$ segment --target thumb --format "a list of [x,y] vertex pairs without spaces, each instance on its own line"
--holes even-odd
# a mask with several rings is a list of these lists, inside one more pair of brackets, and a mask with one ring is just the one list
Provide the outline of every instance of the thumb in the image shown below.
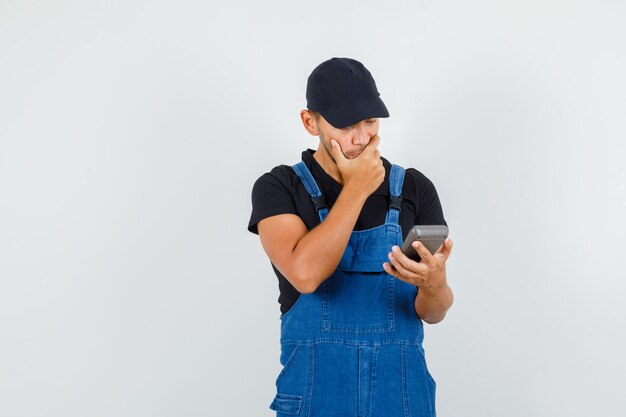
[[333,139],[331,139],[331,151],[332,155],[337,163],[337,164],[342,163],[346,160],[346,159],[342,151],[339,143]]

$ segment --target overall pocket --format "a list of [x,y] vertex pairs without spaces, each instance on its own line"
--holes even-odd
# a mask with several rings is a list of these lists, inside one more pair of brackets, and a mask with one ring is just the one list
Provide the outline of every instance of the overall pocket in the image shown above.
[[299,415],[304,414],[304,410],[308,405],[312,387],[313,367],[313,360],[314,348],[310,345],[285,345],[283,348],[283,354],[292,349],[283,367],[276,380],[276,394],[269,408],[277,412],[279,417],[283,415]]
[[394,292],[395,278],[384,272],[346,272],[338,270],[323,283],[323,306],[322,329],[328,332],[353,333],[369,333],[390,331],[394,330]]
[[278,417],[282,414],[287,415],[300,415],[302,404],[302,397],[300,396],[283,394],[277,393],[273,401],[270,405],[269,408],[277,412]]
[[395,224],[385,224],[374,228],[360,231],[353,231],[337,269],[323,284],[323,307],[322,330],[329,332],[352,333],[374,333],[394,330],[394,287],[396,279],[383,270],[383,262],[388,261],[387,255],[391,250],[392,246],[401,240],[401,227]]

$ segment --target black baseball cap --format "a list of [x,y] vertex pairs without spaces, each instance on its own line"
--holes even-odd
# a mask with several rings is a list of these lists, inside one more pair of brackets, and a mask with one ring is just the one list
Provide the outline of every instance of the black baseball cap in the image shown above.
[[381,99],[374,80],[371,74],[361,62],[350,58],[342,57],[333,57],[317,66],[308,77],[306,90],[307,108],[319,113],[333,126],[337,128],[347,127],[366,119],[377,117],[389,117],[389,112]]

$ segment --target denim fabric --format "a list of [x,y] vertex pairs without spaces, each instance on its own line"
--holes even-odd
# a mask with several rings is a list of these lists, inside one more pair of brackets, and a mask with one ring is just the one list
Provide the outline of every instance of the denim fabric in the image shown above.
[[[370,229],[352,232],[348,244],[336,271],[311,294],[301,294],[291,309],[281,316],[281,351],[280,362],[284,366],[276,380],[277,393],[270,407],[278,416],[335,417],[435,417],[435,382],[427,369],[423,347],[423,326],[413,307],[417,288],[385,273],[382,265],[393,245],[402,245],[402,232],[398,222],[398,210],[390,207],[384,224]],[[304,164],[300,162],[296,170],[312,197],[320,198],[321,194],[311,174]],[[390,193],[399,198],[404,176],[404,168],[393,164],[390,176]],[[318,210],[322,222],[327,212],[322,213]]]

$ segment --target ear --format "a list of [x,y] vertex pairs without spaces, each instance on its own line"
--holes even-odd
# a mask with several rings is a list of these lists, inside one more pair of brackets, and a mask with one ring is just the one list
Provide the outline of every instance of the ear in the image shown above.
[[305,129],[313,136],[319,136],[319,130],[317,122],[311,111],[306,109],[300,111],[300,116]]

